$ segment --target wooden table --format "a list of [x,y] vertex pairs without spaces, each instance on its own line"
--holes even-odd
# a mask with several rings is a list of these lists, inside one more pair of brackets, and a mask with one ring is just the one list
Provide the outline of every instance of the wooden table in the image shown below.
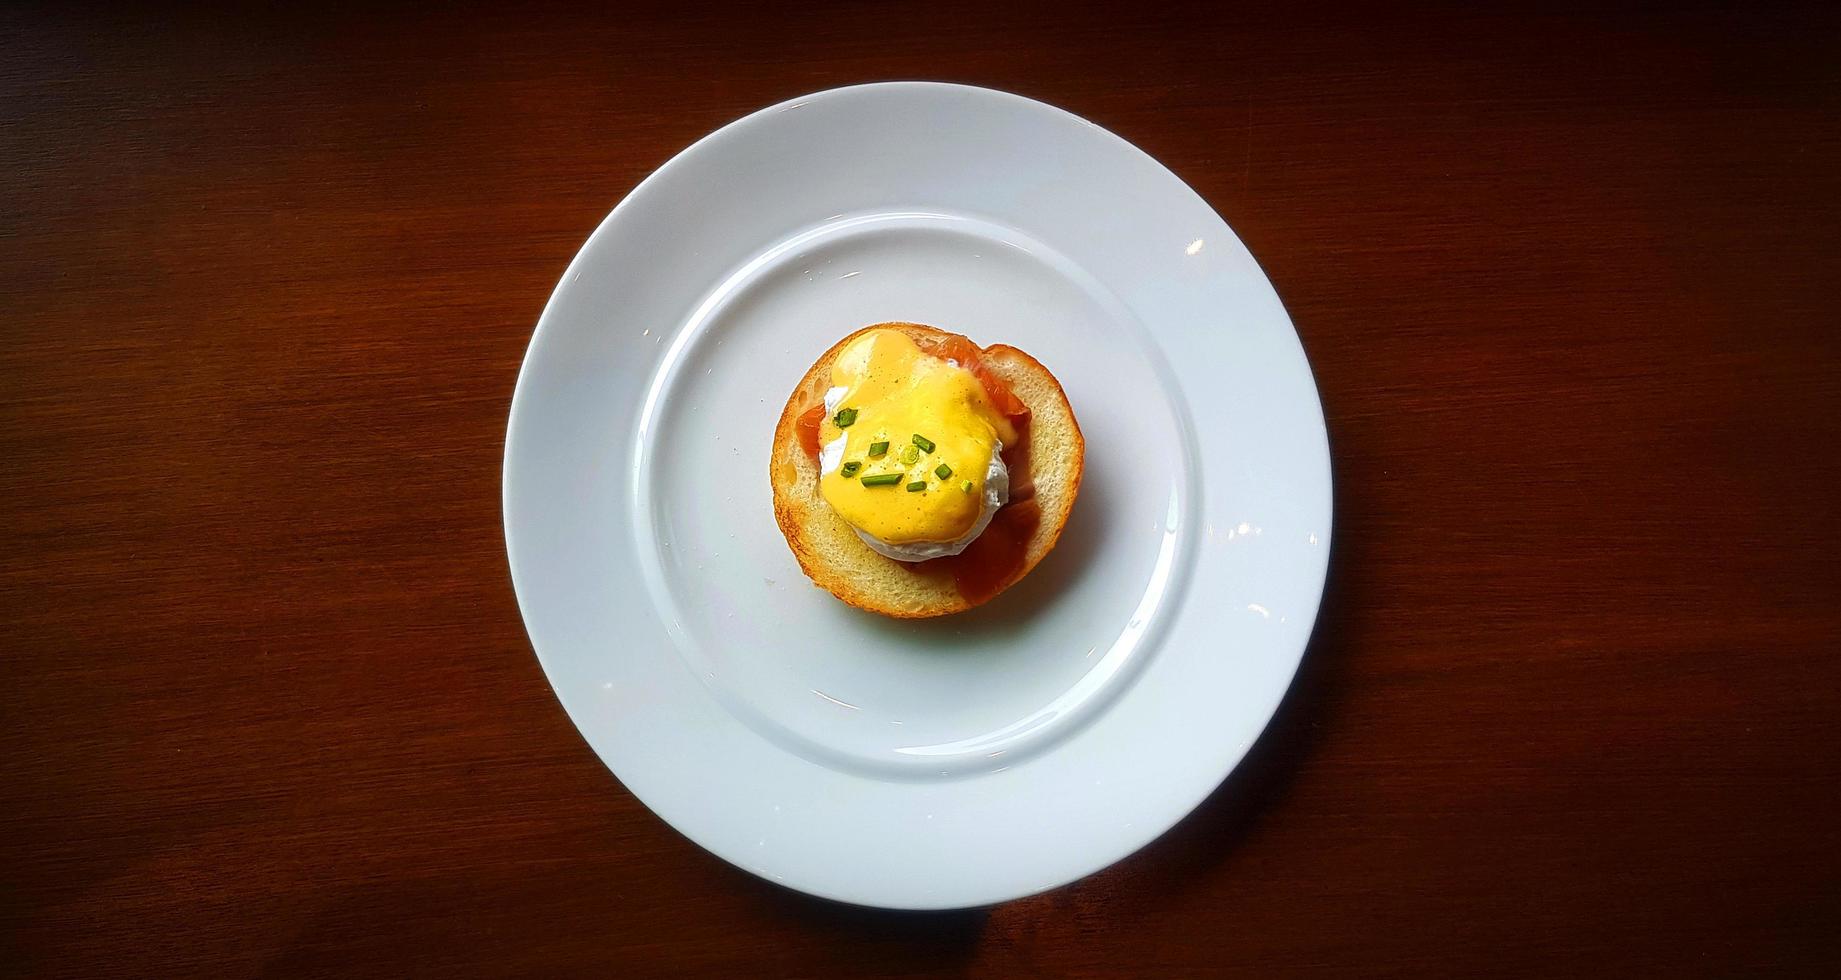
[[[21,974],[223,976],[314,974],[1033,976],[1272,974],[1832,974],[1841,967],[1841,540],[1841,239],[1841,24],[1821,6],[1640,15],[1468,5],[1354,23],[1344,15],[1141,3],[1112,14],[938,2],[904,7],[817,2],[793,11],[622,8],[599,19],[495,4],[468,11],[107,12],[57,5],[0,13],[0,486],[7,550],[0,576],[0,964]],[[531,656],[508,581],[499,520],[500,457],[509,395],[533,322],[570,256],[610,207],[648,172],[708,130],[775,100],[850,82],[917,76],[991,85],[1062,105],[1138,143],[1211,200],[1257,255],[1287,303],[1318,374],[1335,456],[1337,536],[1324,614],[1292,695],[1252,756],[1200,810],[1135,858],[1055,893],[979,912],[910,916],[834,906],[766,885],[685,842],[623,790],[575,733]]]

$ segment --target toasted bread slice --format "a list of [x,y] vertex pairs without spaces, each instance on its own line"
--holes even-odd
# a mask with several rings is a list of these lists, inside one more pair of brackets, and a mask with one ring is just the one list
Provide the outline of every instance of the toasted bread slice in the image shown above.
[[948,336],[945,331],[918,323],[892,322],[870,325],[839,341],[817,360],[789,397],[775,431],[770,467],[776,521],[804,571],[817,584],[852,606],[898,618],[924,618],[959,612],[989,600],[1027,574],[1056,544],[1074,504],[1084,469],[1084,440],[1061,385],[1045,367],[1023,351],[999,344],[983,349],[990,370],[1005,381],[1031,413],[1026,432],[1028,474],[1011,473],[1013,507],[1036,505],[1040,514],[1011,573],[983,583],[973,595],[962,594],[953,570],[954,557],[913,564],[894,560],[872,551],[820,496],[818,462],[800,445],[796,425],[799,416],[824,397],[834,359],[854,338],[871,329],[898,329],[916,338]]

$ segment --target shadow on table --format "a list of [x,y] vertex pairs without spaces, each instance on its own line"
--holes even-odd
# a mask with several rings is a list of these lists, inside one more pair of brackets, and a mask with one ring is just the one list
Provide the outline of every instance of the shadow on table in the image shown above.
[[804,931],[833,934],[839,944],[864,952],[874,950],[883,954],[876,962],[876,971],[892,968],[899,960],[911,960],[912,967],[932,969],[968,962],[976,950],[989,920],[990,909],[915,912],[887,910],[845,904],[814,897],[750,877],[750,887],[760,892],[763,905]]

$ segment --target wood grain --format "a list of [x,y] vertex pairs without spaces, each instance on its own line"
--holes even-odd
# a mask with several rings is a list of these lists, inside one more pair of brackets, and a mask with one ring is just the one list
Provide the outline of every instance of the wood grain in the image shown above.
[[[1841,775],[1840,308],[1841,27],[1830,7],[1696,6],[1638,14],[1607,5],[1393,9],[1386,20],[1220,4],[991,8],[956,1],[910,5],[805,4],[794,10],[610,6],[599,15],[503,4],[434,12],[304,4],[281,12],[8,7],[0,16],[0,493],[7,557],[0,569],[0,964],[22,975],[456,975],[980,976],[1474,974],[1815,975],[1841,971],[1841,841],[1832,800]],[[685,842],[619,787],[575,733],[530,655],[509,585],[499,527],[499,467],[508,398],[533,321],[570,256],[608,209],[645,174],[704,132],[764,104],[841,83],[918,76],[992,85],[1063,105],[1137,142],[1212,201],[1257,255],[1289,306],[1318,375],[1334,445],[1338,529],[1327,602],[1300,679],[1255,754],[1196,814],[1135,858],[1065,890],[981,912],[913,917],[832,906],[761,884]]]

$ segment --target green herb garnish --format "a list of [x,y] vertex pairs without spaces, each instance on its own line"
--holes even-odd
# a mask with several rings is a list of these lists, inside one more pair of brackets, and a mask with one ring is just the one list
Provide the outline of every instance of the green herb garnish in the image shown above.
[[953,472],[949,465],[942,463],[934,469],[934,473],[943,480],[951,477]]
[[841,468],[841,474],[845,477],[853,477],[861,468],[862,464],[857,461],[851,461],[843,464]]
[[909,482],[906,487],[908,492],[915,492],[924,491],[927,487],[926,480]]
[[969,480],[965,480],[962,485],[962,490],[968,494],[972,492],[974,488],[973,482]]
[[923,436],[915,433],[912,437],[912,444],[919,447],[921,451],[930,453],[934,451],[935,447],[935,443]]
[[904,448],[901,459],[904,464],[911,465],[919,461],[921,452],[916,446],[909,446]]
[[889,448],[889,441],[875,441],[870,444],[868,448],[867,455],[873,458],[882,456],[886,454]]
[[901,482],[903,476],[898,473],[889,473],[890,474],[868,475],[863,477],[861,483],[865,486],[892,486]]
[[834,418],[835,424],[840,428],[846,428],[852,425],[856,421],[859,411],[855,408],[843,408],[838,411]]

